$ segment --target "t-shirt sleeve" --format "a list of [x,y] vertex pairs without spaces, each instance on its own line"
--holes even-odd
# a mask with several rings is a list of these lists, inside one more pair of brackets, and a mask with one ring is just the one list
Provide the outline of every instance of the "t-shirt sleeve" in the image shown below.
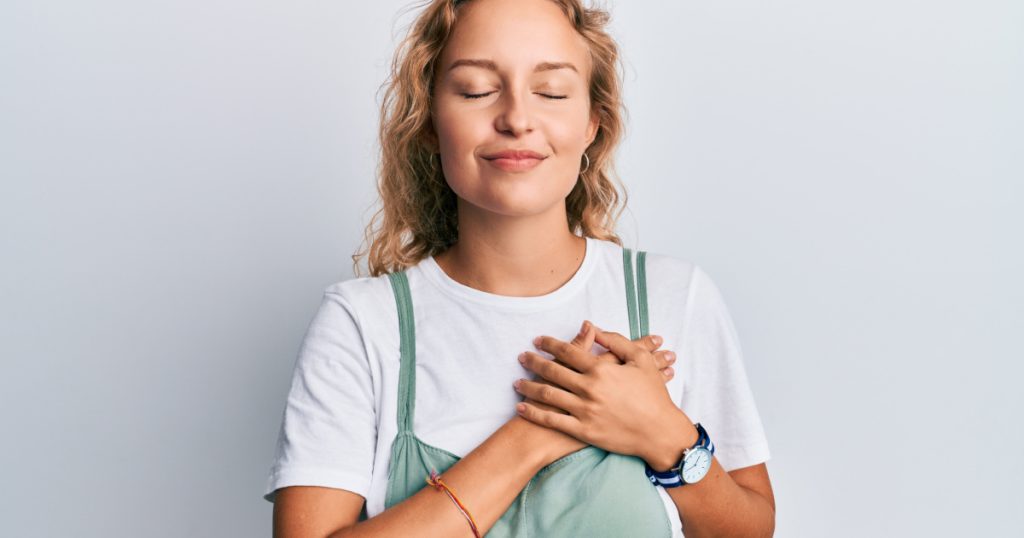
[[715,446],[715,456],[724,470],[730,471],[767,461],[770,457],[768,444],[745,369],[743,356],[737,332],[722,295],[713,281],[701,267],[695,265],[692,273],[683,332],[682,350],[677,352],[680,362],[685,361],[683,387],[680,407],[694,423],[699,422],[705,427]]
[[366,497],[370,488],[376,440],[376,423],[373,383],[367,354],[357,317],[351,306],[341,294],[329,290],[324,292],[321,304],[308,328],[296,359],[279,433],[274,458],[264,492],[264,499],[274,503],[277,488],[298,485],[318,486],[344,489]]

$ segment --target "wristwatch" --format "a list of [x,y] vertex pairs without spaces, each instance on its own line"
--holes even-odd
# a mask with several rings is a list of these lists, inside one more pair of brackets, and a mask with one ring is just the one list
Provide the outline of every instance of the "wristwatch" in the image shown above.
[[700,423],[695,423],[698,433],[698,439],[692,447],[687,448],[677,464],[665,472],[656,472],[649,464],[645,466],[645,472],[653,485],[660,485],[666,488],[679,487],[683,485],[695,483],[701,480],[711,468],[713,455],[715,450],[714,445],[711,441],[709,435]]

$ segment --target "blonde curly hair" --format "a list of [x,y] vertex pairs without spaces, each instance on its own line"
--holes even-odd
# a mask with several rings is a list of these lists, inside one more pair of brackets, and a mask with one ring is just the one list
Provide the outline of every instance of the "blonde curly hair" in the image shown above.
[[[411,24],[410,29],[395,51],[388,78],[381,87],[386,89],[380,108],[378,179],[377,188],[381,205],[364,232],[364,248],[352,256],[355,275],[360,276],[359,260],[368,255],[368,269],[371,277],[403,270],[425,258],[443,252],[458,239],[456,195],[445,181],[432,141],[436,140],[430,115],[436,65],[457,19],[459,6],[473,0],[427,0],[412,7],[424,9]],[[614,169],[614,153],[623,135],[626,109],[622,100],[621,65],[617,44],[605,29],[610,17],[606,10],[584,7],[581,0],[551,0],[560,7],[588,45],[593,66],[590,84],[591,110],[597,112],[599,125],[595,139],[586,151],[590,162],[565,200],[569,230],[578,235],[622,243],[615,230],[617,220],[626,206],[628,196]]]

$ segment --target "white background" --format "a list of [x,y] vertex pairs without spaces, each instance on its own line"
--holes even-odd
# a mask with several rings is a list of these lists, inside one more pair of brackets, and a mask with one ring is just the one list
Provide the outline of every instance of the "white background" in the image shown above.
[[[327,284],[352,277],[351,260],[373,205],[379,90],[394,46],[413,14],[399,11],[409,2],[121,1],[5,1],[0,8],[0,398],[3,534],[11,536],[269,536],[272,505],[261,499],[298,344]],[[632,207],[621,222],[627,245],[694,260],[718,282],[734,316],[773,455],[769,465],[777,499],[779,537],[1024,535],[1021,501],[1024,391],[1021,181],[1024,176],[1024,4],[1010,0],[686,2],[628,0],[613,5],[613,29],[626,59],[629,130],[618,161]]]

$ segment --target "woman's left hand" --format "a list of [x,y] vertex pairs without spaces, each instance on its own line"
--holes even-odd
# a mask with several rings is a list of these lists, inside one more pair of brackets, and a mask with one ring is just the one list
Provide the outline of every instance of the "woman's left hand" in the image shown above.
[[663,456],[652,452],[657,449],[652,441],[661,437],[669,424],[693,424],[672,400],[665,386],[665,379],[652,353],[639,344],[618,333],[601,330],[592,324],[590,330],[595,332],[594,341],[620,358],[623,364],[598,360],[596,355],[577,346],[549,336],[540,336],[535,342],[536,348],[551,354],[564,365],[533,352],[526,352],[524,366],[551,384],[522,379],[515,390],[528,398],[565,411],[567,414],[542,409],[527,402],[516,405],[519,414],[532,422],[561,431],[580,440],[612,452],[640,457],[650,462]]

